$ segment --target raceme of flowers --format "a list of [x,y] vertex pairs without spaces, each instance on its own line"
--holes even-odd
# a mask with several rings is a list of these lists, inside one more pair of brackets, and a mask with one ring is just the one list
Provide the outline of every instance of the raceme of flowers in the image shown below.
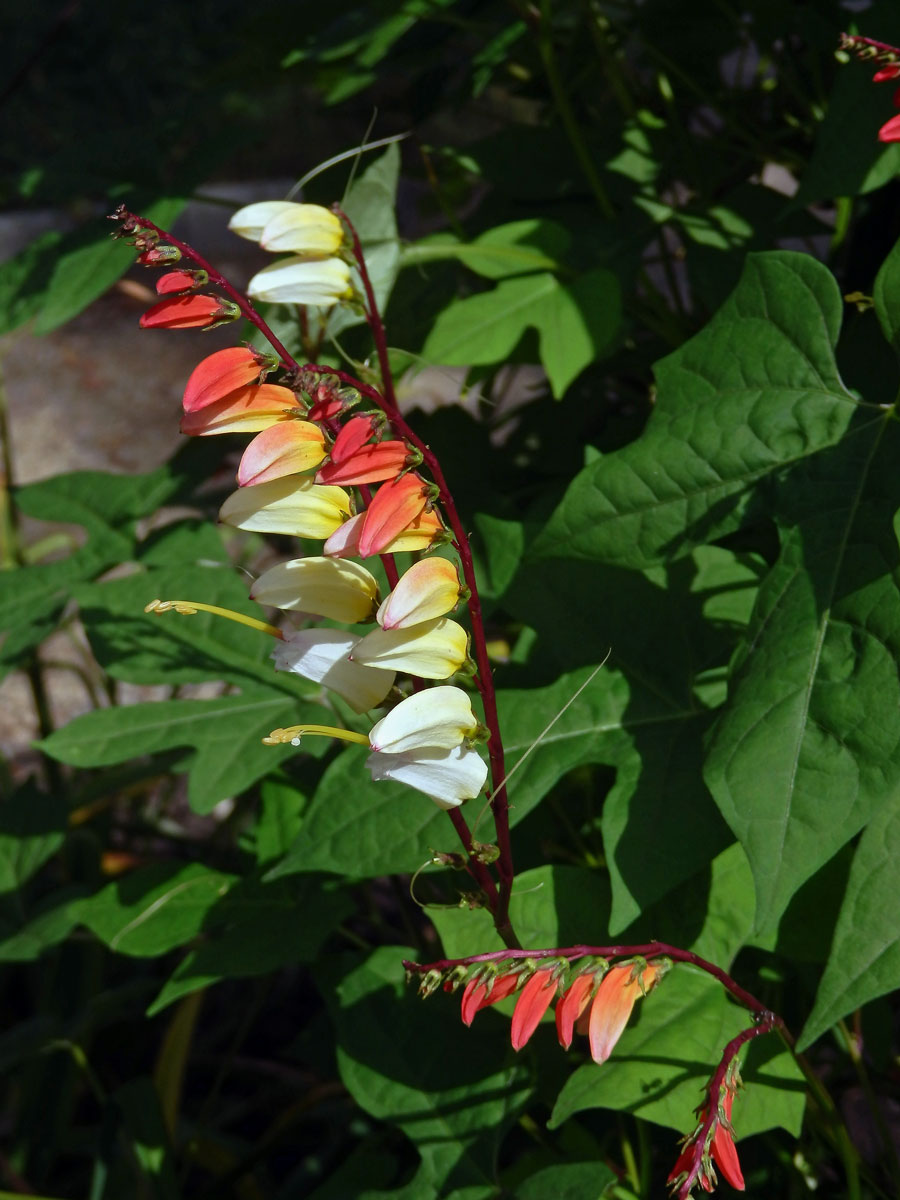
[[[395,689],[398,673],[437,683],[472,671],[467,630],[449,615],[469,596],[453,561],[436,556],[415,561],[383,599],[375,576],[358,560],[401,552],[434,551],[450,540],[437,507],[439,489],[419,474],[423,454],[393,432],[382,410],[361,411],[361,393],[318,371],[288,370],[278,356],[242,344],[211,353],[192,371],[184,391],[182,432],[197,437],[239,432],[252,435],[237,468],[238,489],[222,504],[219,520],[239,529],[322,541],[322,554],[288,560],[264,572],[250,589],[253,600],[307,620],[324,619],[358,627],[285,629],[261,625],[279,639],[273,664],[337,693],[360,715],[385,705],[389,709],[367,736],[327,726],[299,726],[272,732],[266,744],[295,743],[304,735],[323,734],[369,745],[367,765],[374,780],[394,779],[427,794],[437,805],[449,809],[477,796],[484,787],[488,767],[474,746],[488,734],[475,717],[467,691],[452,685],[434,686],[401,700]],[[259,300],[326,307],[354,299],[344,226],[333,212],[315,205],[273,201],[248,205],[233,216],[229,228],[271,252],[288,254],[251,278],[247,294]],[[164,298],[145,313],[140,324],[149,328],[209,328],[240,316],[240,305],[207,292],[209,271],[183,269],[178,248],[147,240],[138,260],[150,266],[173,267],[158,278],[157,292]],[[152,611],[208,609],[204,604],[156,601]]]
[[[854,53],[861,60],[870,62],[878,67],[872,82],[880,82],[900,79],[900,48],[855,35],[841,34],[840,47],[842,51]],[[881,142],[888,143],[900,141],[900,113],[897,113],[879,129],[878,138]],[[893,93],[894,106],[900,109],[900,85]]]
[[[626,1026],[637,1001],[645,997],[660,984],[674,964],[668,957],[609,960],[588,955],[576,963],[560,958],[469,961],[446,967],[421,968],[419,994],[425,998],[439,988],[450,993],[462,988],[461,1019],[469,1027],[479,1011],[517,995],[510,1026],[511,1045],[517,1052],[526,1045],[553,1004],[557,1039],[564,1049],[570,1049],[575,1033],[587,1036],[591,1058],[599,1065],[607,1061]],[[709,1104],[698,1107],[698,1125],[682,1142],[682,1149],[666,1181],[675,1193],[686,1196],[695,1183],[711,1192],[717,1183],[716,1167],[734,1189],[745,1190],[731,1124],[732,1101],[740,1082],[737,1058],[729,1063],[718,1091],[718,1106],[711,1119]],[[407,964],[409,974],[416,969],[414,964]]]

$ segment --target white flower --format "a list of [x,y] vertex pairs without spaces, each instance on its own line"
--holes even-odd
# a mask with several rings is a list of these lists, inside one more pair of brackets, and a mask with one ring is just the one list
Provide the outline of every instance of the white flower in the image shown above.
[[344,698],[357,712],[362,713],[381,704],[393,685],[394,672],[360,665],[349,660],[348,656],[360,639],[354,635],[337,629],[312,629],[288,633],[272,654],[276,669],[288,671],[330,688]]
[[299,256],[290,256],[274,263],[254,275],[247,288],[247,295],[257,301],[311,305],[328,308],[341,300],[349,299],[353,295],[350,267],[340,259],[307,260]]
[[377,581],[365,567],[352,561],[322,557],[311,556],[282,562],[262,574],[253,585],[250,596],[259,603],[289,611],[300,612],[354,624],[370,620],[379,595]]
[[369,741],[373,751],[399,754],[411,750],[443,748],[448,749],[458,746],[468,737],[474,736],[479,728],[468,695],[458,687],[444,685],[423,690],[405,699],[375,725],[370,732]]
[[468,654],[468,636],[464,628],[448,618],[439,617],[418,624],[392,629],[375,629],[364,637],[353,653],[354,660],[366,665],[390,668],[428,679],[446,679],[460,669]]
[[421,749],[415,752],[401,753],[376,752],[369,755],[365,763],[375,781],[390,779],[403,783],[426,794],[441,808],[448,809],[459,806],[464,800],[474,798],[481,792],[487,777],[487,765],[476,751],[459,745],[451,749]]

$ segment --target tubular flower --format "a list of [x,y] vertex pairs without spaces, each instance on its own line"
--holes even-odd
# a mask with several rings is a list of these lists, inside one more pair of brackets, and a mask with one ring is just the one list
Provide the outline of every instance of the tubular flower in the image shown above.
[[204,436],[233,432],[251,433],[266,429],[279,422],[295,420],[299,412],[295,395],[286,387],[272,384],[247,385],[227,394],[223,398],[183,414],[180,425],[181,432],[189,435]]
[[511,1028],[511,1042],[514,1050],[518,1051],[524,1046],[533,1034],[557,992],[557,968],[545,968],[534,972],[522,989],[513,1014]]
[[363,666],[348,659],[359,638],[353,634],[334,629],[312,629],[288,633],[272,653],[276,669],[288,671],[325,686],[336,692],[351,705],[356,712],[362,713],[381,704],[393,685],[394,672]]
[[294,420],[272,424],[257,435],[246,448],[240,462],[237,479],[241,487],[268,482],[313,469],[325,456],[324,435],[317,424],[304,420]]
[[247,295],[256,300],[278,303],[289,303],[330,307],[342,300],[350,299],[353,295],[349,265],[339,259],[333,258],[319,260],[303,258],[295,255],[278,261],[264,268],[251,279],[247,289]]
[[196,272],[188,270],[180,270],[178,271],[168,272],[157,279],[156,286],[157,294],[163,295],[191,290],[204,285],[208,282],[208,276],[206,272]]
[[369,742],[374,751],[398,754],[425,748],[452,748],[477,735],[479,728],[468,696],[461,688],[445,685],[414,694],[401,702],[374,726],[369,735]]
[[[368,743],[372,751],[365,763],[375,781],[391,779],[423,792],[442,808],[452,808],[479,794],[487,776],[487,765],[475,751],[461,744],[480,730],[466,694],[455,687],[437,687],[410,697],[399,704],[372,728],[368,737],[348,731],[315,726],[300,726],[275,730],[263,741],[267,744],[298,743],[304,733],[316,733]],[[318,633],[336,633],[340,631],[323,630]]]
[[384,548],[424,512],[431,496],[431,490],[420,477],[414,474],[408,474],[385,484],[379,488],[366,512],[359,539],[359,553],[364,557],[383,552]]
[[369,571],[360,564],[331,558],[310,556],[281,563],[265,572],[255,582],[250,593],[251,598],[259,603],[288,611],[295,611],[353,624],[371,620],[378,598],[378,583]]
[[477,976],[468,983],[463,991],[461,1005],[461,1019],[466,1026],[470,1026],[477,1012],[506,998],[515,991],[521,978],[519,973],[499,975]]
[[374,781],[395,780],[424,793],[440,807],[446,809],[457,807],[465,801],[479,795],[487,779],[488,766],[476,751],[462,746],[448,750],[429,748],[396,754],[374,753],[369,756],[365,764]]
[[[556,1023],[559,1042],[565,1049],[569,1049],[572,1042],[576,1024],[589,1004],[598,980],[598,970],[593,970],[578,975],[566,990],[556,1008]],[[605,969],[605,964],[600,969],[600,975]]]
[[446,559],[431,558],[418,561],[404,573],[397,585],[382,603],[378,610],[376,619],[383,630],[406,628],[443,615],[455,608],[463,593],[455,565]]
[[241,488],[226,500],[219,512],[219,519],[224,523],[244,530],[285,534],[293,536],[323,539],[329,537],[343,522],[349,513],[350,499],[341,488],[316,485],[309,481],[290,476],[269,482]]
[[237,390],[257,382],[262,372],[273,369],[277,364],[274,358],[269,358],[248,347],[240,346],[222,349],[204,358],[192,371],[184,391],[183,406],[185,412],[193,412],[221,400]]
[[371,417],[362,415],[348,420],[339,433],[330,452],[330,461],[321,468],[315,480],[320,483],[355,484],[378,482],[395,478],[408,464],[408,460],[412,457],[406,443],[396,440],[368,443],[375,431],[375,423]]
[[335,214],[321,206],[278,200],[259,202],[243,207],[234,214],[229,222],[229,229],[240,236],[260,243],[263,249],[275,252],[286,251],[309,257],[326,257],[336,253],[344,240],[343,227]]
[[464,628],[452,620],[441,617],[404,628],[391,630],[377,629],[366,635],[353,652],[353,660],[368,665],[386,667],[405,672],[427,679],[447,679],[465,663],[468,651],[468,636]]
[[640,959],[611,967],[604,977],[591,1004],[588,1031],[591,1056],[599,1064],[607,1060],[624,1029],[637,999],[647,994],[658,982],[669,968],[669,960],[658,960],[649,964]]
[[213,295],[194,295],[169,296],[153,306],[142,315],[139,323],[142,328],[162,328],[171,329],[194,328],[211,328],[216,325],[233,320],[241,315],[237,305]]
[[668,1186],[681,1193],[697,1163],[694,1179],[706,1192],[711,1192],[717,1184],[716,1166],[730,1186],[739,1191],[746,1189],[734,1141],[731,1116],[737,1073],[730,1070],[721,1088],[717,1115],[706,1135],[703,1146],[698,1146],[698,1139],[709,1114],[709,1106],[704,1106],[698,1111],[699,1123],[697,1129],[684,1140],[683,1148],[667,1179]]
[[[425,511],[406,528],[380,549],[379,553],[394,553],[423,550],[436,543],[446,539],[446,531],[436,511],[430,513]],[[340,558],[361,556],[360,543],[366,512],[361,512],[348,520],[326,541],[323,551],[326,555]]]
[[338,253],[344,241],[344,229],[338,217],[328,209],[318,205],[297,203],[272,216],[265,225],[259,238],[260,248],[272,252],[289,252],[305,258],[324,258]]

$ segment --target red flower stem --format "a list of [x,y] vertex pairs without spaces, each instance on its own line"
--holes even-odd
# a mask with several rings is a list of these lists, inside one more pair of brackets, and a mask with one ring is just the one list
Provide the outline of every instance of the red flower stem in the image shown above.
[[[763,1017],[773,1016],[765,1005],[735,982],[722,968],[692,952],[659,941],[637,945],[618,945],[602,946],[578,945],[570,947],[535,950],[523,950],[515,949],[490,952],[458,959],[445,959],[422,965],[404,961],[404,966],[411,972],[443,971],[456,966],[495,961],[515,961],[525,959],[565,958],[571,961],[590,955],[602,958],[646,957],[665,956],[676,962],[690,963],[712,976],[726,988],[744,1008]],[[781,1025],[780,1018],[775,1018],[775,1024]]]
[[[469,603],[473,618],[473,636],[480,673],[486,673],[487,689],[481,678],[476,677],[491,735],[490,754],[493,780],[504,779],[503,761],[493,688],[487,656],[476,583],[469,545],[436,457],[411,430],[397,409],[388,359],[386,337],[357,234],[345,216],[337,210],[350,227],[368,303],[367,317],[376,343],[386,394],[337,369],[308,363],[303,369],[317,374],[334,376],[374,402],[420,452],[441,491],[441,499],[447,510],[463,565],[466,582],[472,594]],[[510,946],[520,945],[509,925],[508,904],[512,881],[512,866],[507,820],[498,823],[498,839],[501,855],[498,865],[501,878],[500,896],[486,865],[473,857],[473,839],[465,819],[458,810],[451,810],[451,818],[468,856],[468,869],[485,893],[498,930]],[[208,274],[210,283],[225,292],[238,306],[241,312],[263,335],[280,357],[286,369],[297,371],[301,368],[249,301],[205,259],[190,246],[148,220],[122,207],[115,215],[119,219],[131,222],[137,229],[153,232]],[[399,575],[393,555],[381,555],[390,586],[396,587]],[[371,490],[363,484],[359,490],[366,505],[371,502]],[[504,816],[507,807],[503,790]],[[495,807],[496,795],[491,803]]]
[[506,776],[503,748],[492,671],[487,649],[480,599],[469,540],[437,458],[408,425],[398,409],[390,367],[386,335],[358,234],[346,215],[338,206],[333,209],[350,231],[353,250],[366,298],[366,316],[376,348],[382,379],[383,394],[380,398],[380,405],[399,436],[411,443],[422,455],[423,462],[441,492],[439,498],[454,536],[455,546],[460,558],[465,582],[470,592],[468,603],[477,672],[475,682],[481,697],[486,724],[490,732],[488,747],[493,788],[490,799],[499,853],[497,864],[500,886],[496,904],[492,909],[496,928],[509,946],[519,945],[509,921],[509,904],[514,874],[508,815],[509,805],[504,781]]
[[177,247],[182,254],[208,274],[210,284],[219,288],[239,307],[243,316],[259,330],[281,358],[285,367],[289,369],[297,369],[298,364],[263,319],[244,296],[228,282],[228,280],[190,246],[148,220],[123,208],[117,210],[116,217],[133,223],[141,229],[152,231],[167,243]]
[[497,901],[497,890],[493,879],[485,864],[474,857],[474,848],[471,832],[459,808],[454,808],[447,811],[449,816],[468,856],[467,869],[485,893],[492,911]]
[[688,1200],[702,1168],[707,1139],[719,1117],[719,1096],[730,1064],[744,1044],[777,1028],[786,1035],[782,1019],[770,1011],[763,1011],[756,1022],[729,1041],[723,1050],[719,1063],[707,1086],[706,1114],[699,1127],[691,1136],[693,1140],[693,1158],[691,1167],[685,1179],[678,1187],[677,1200]]

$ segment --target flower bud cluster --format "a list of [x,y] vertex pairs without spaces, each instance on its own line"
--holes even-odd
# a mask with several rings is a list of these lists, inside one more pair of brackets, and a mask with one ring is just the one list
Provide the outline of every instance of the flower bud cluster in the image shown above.
[[[873,83],[894,80],[900,77],[900,48],[859,36],[844,34],[840,34],[840,51],[854,53],[860,60],[870,62],[879,68],[873,77]],[[879,141],[888,143],[900,141],[900,112],[890,119],[879,129],[878,136]],[[900,86],[894,92],[893,100],[895,108],[900,108]]]
[[588,1035],[591,1056],[598,1064],[606,1061],[625,1028],[636,1001],[652,991],[672,967],[671,959],[660,957],[649,960],[639,957],[614,961],[588,955],[574,966],[565,958],[493,960],[469,965],[457,964],[443,971],[432,969],[420,976],[419,992],[424,998],[439,987],[452,992],[462,985],[461,1018],[468,1027],[478,1012],[519,992],[511,1022],[511,1044],[517,1052],[529,1041],[547,1010],[555,1002],[556,1029],[560,1046],[570,1049],[575,1032]]
[[[276,632],[275,669],[293,673],[337,693],[360,715],[399,698],[393,692],[400,671],[421,681],[444,681],[472,670],[467,629],[447,615],[469,596],[454,562],[438,556],[416,561],[383,598],[376,577],[357,559],[434,549],[449,540],[437,506],[441,490],[420,475],[423,452],[393,434],[389,418],[380,410],[360,412],[361,390],[339,386],[331,377],[244,345],[219,350],[204,358],[191,373],[184,391],[181,431],[195,437],[237,432],[253,434],[239,461],[236,490],[221,506],[220,521],[239,529],[322,541],[322,554],[283,561],[256,579],[250,596],[259,603],[307,618],[356,626],[350,629],[316,627]],[[465,690],[442,685],[411,696],[396,705],[371,731],[368,765],[374,779],[395,779],[426,793],[441,807],[454,807],[480,794],[488,769],[473,744],[484,736]],[[321,303],[298,290],[271,292],[269,283],[280,270],[308,281],[310,270],[327,270],[344,280],[327,303],[349,298],[349,268],[342,256],[346,236],[340,219],[327,209],[284,201],[251,205],[234,214],[231,229],[273,251],[292,251],[292,257],[263,270],[250,283],[251,296],[297,303]],[[163,275],[157,288],[166,298],[143,315],[142,325],[174,327],[213,319],[223,302],[193,290],[207,283],[209,272],[179,267]],[[173,260],[166,247],[138,230],[142,261],[167,267]],[[267,742],[293,742],[314,729],[275,730]]]
[[729,1065],[713,1099],[714,1112],[709,1101],[697,1109],[698,1123],[693,1132],[683,1139],[681,1152],[667,1179],[667,1184],[678,1197],[689,1195],[694,1184],[698,1183],[704,1191],[711,1192],[717,1184],[716,1165],[730,1186],[737,1190],[744,1190],[745,1185],[735,1145],[731,1117],[734,1096],[741,1083],[738,1061],[736,1057]]

